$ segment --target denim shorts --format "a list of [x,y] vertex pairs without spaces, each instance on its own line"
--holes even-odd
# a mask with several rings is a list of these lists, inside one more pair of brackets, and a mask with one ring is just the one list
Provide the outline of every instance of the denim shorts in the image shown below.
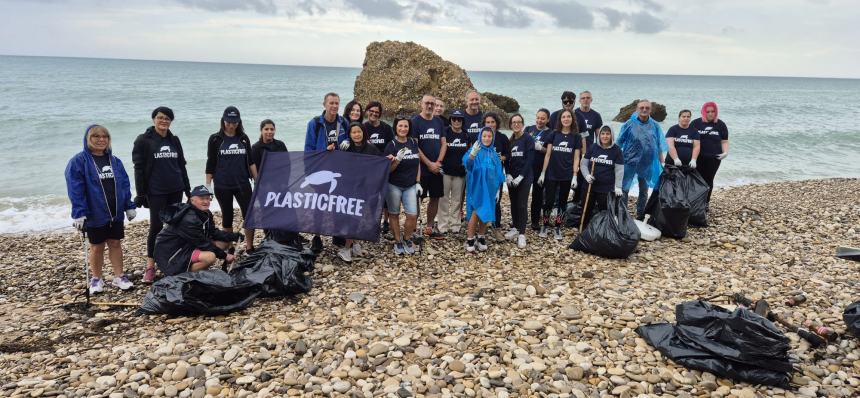
[[401,201],[404,208],[404,212],[408,215],[417,215],[417,190],[414,185],[407,188],[402,188],[392,184],[388,183],[386,198],[387,207],[390,214],[400,214]]

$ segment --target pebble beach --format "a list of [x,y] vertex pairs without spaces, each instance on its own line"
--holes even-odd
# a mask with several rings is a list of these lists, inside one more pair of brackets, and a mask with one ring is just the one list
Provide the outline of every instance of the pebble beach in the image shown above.
[[[0,235],[4,256],[0,271],[0,396],[21,397],[57,396],[63,397],[214,396],[486,397],[531,396],[562,397],[640,396],[717,397],[860,397],[860,354],[858,339],[845,335],[816,350],[791,332],[791,355],[796,361],[791,390],[752,385],[685,368],[665,358],[635,333],[636,326],[658,322],[674,322],[675,305],[688,300],[744,291],[752,299],[766,298],[773,310],[797,325],[808,319],[845,334],[842,312],[849,303],[860,300],[860,263],[834,258],[836,246],[860,247],[860,179],[845,178],[747,185],[717,190],[712,198],[711,227],[691,230],[684,240],[663,239],[641,244],[628,260],[608,260],[567,249],[576,232],[568,229],[562,242],[540,238],[529,229],[526,250],[508,242],[492,242],[487,253],[466,254],[462,235],[427,243],[416,256],[394,257],[388,241],[364,245],[367,255],[348,264],[337,259],[329,240],[313,271],[314,288],[309,294],[283,299],[259,299],[249,309],[226,316],[206,317],[138,316],[135,307],[94,307],[91,312],[67,311],[62,305],[83,298],[82,242],[72,228],[64,234]],[[138,304],[148,289],[141,281],[147,222],[127,225],[124,244],[126,271],[133,271],[134,291],[121,293],[109,286],[93,300]],[[786,298],[803,291],[808,301],[793,308],[783,304]],[[508,207],[502,220],[510,220]]]

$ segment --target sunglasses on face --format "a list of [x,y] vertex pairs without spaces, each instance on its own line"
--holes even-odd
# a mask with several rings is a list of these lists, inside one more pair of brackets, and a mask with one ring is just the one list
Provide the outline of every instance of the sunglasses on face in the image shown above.
[[567,99],[568,100],[563,100],[562,103],[568,105],[573,104],[574,102],[573,100]]

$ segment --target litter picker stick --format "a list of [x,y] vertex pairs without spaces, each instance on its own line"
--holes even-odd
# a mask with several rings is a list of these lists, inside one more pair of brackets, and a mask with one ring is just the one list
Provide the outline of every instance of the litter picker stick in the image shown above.
[[90,282],[89,273],[89,267],[88,248],[86,236],[86,230],[84,226],[81,232],[81,238],[83,250],[84,259],[83,263],[85,274],[84,286],[86,303],[84,308],[89,308],[91,303],[90,302],[90,297],[89,286]]
[[[583,207],[583,211],[581,216],[581,220],[579,228],[579,233],[581,234],[584,227],[584,223],[586,216],[590,199],[590,195],[593,183],[589,183],[587,194],[585,199],[585,203]],[[590,170],[590,174],[591,174],[593,178],[596,162],[592,162]]]

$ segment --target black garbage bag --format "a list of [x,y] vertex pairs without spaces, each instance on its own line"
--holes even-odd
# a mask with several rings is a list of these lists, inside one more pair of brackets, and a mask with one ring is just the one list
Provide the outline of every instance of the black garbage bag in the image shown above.
[[680,239],[686,237],[688,221],[690,216],[690,204],[687,198],[686,189],[686,179],[683,172],[679,168],[672,166],[668,166],[663,169],[658,185],[646,204],[645,214],[650,215],[649,223],[661,231],[664,236]]
[[627,258],[636,250],[640,237],[639,229],[629,214],[624,200],[610,193],[607,197],[607,210],[600,211],[592,217],[588,224],[569,246],[570,249],[586,252],[607,258]]
[[569,202],[566,207],[565,213],[564,214],[565,226],[569,228],[579,228],[581,220],[582,212],[582,207],[580,203]]
[[146,314],[196,315],[219,315],[241,310],[249,307],[261,292],[260,285],[250,282],[236,283],[233,277],[221,270],[210,269],[196,272],[187,272],[162,278],[154,283],[144,298],[138,312]]
[[708,227],[708,210],[709,206],[708,199],[710,188],[704,179],[696,169],[686,168],[682,170],[686,180],[686,196],[690,206],[689,225],[697,227]]
[[856,337],[860,338],[860,301],[857,301],[847,306],[843,313],[843,319],[848,331]]
[[788,388],[793,369],[789,359],[789,340],[773,323],[748,309],[740,307],[732,311],[699,300],[682,303],[676,306],[676,325],[665,323],[639,326],[635,331],[647,342],[673,361],[688,368],[711,372],[719,376],[736,380]]
[[313,283],[309,273],[313,271],[315,255],[309,250],[300,251],[290,246],[281,244],[272,240],[265,240],[254,253],[244,258],[235,265],[231,273],[235,283],[240,284],[247,283],[260,285],[262,297],[293,295],[310,291]]

